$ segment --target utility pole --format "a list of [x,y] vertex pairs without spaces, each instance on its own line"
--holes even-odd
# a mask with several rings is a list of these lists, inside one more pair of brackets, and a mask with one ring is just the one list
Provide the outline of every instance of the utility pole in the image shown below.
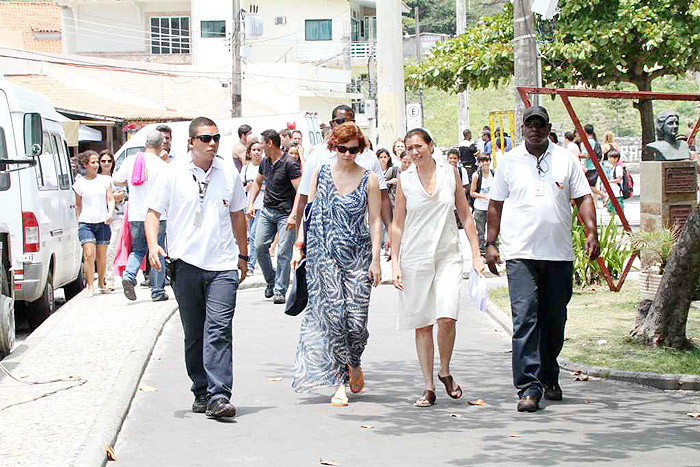
[[[522,0],[514,0],[514,30],[515,86],[537,87],[541,85],[541,75],[536,38],[536,31],[530,1]],[[524,109],[524,105],[516,89],[515,94],[515,117],[516,137],[518,141],[522,139],[520,123]],[[539,105],[539,96],[535,95],[530,98],[533,105]]]
[[[458,141],[461,141],[463,137],[463,131],[470,127],[469,104],[469,90],[467,86],[466,90],[458,94],[458,129],[459,133],[458,137]],[[460,35],[466,33],[467,17],[467,11],[465,3],[465,0],[456,0],[456,17],[457,34]]]
[[[422,43],[420,35],[420,13],[419,8],[417,5],[414,10],[415,14],[415,19],[416,23],[415,30],[415,45],[416,59],[418,64],[420,64],[422,60]],[[418,91],[419,95],[420,115],[420,127],[423,128],[424,126],[424,101],[423,90],[421,86]]]
[[231,114],[232,118],[240,118],[242,115],[242,83],[241,60],[240,51],[241,41],[240,14],[241,10],[240,5],[240,0],[233,0],[232,34],[231,39],[232,63],[232,72],[231,95],[232,105]]
[[397,137],[402,137],[406,131],[406,115],[404,73],[404,64],[401,15],[402,9],[402,0],[381,0],[376,3],[377,19],[377,44],[378,92],[378,118],[380,146],[389,147]]

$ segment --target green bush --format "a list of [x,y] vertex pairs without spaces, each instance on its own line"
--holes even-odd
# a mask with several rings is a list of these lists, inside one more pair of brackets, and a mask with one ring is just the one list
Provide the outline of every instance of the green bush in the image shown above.
[[[599,230],[599,236],[600,256],[615,281],[621,277],[626,262],[631,255],[633,251],[628,238],[624,230],[616,225],[614,215],[608,223]],[[572,215],[572,239],[574,255],[574,280],[577,285],[584,287],[595,284],[600,284],[604,279],[602,271],[597,261],[589,261],[585,245],[586,237],[583,226],[578,221],[577,217],[578,209],[574,208]]]

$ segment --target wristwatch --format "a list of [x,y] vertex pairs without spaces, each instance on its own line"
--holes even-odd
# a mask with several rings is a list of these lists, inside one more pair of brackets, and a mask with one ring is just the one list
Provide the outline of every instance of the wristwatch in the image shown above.
[[239,254],[238,257],[239,259],[247,262],[250,261],[250,257],[247,255]]
[[494,246],[497,247],[497,243],[494,241],[487,241],[485,244],[486,247],[490,246]]

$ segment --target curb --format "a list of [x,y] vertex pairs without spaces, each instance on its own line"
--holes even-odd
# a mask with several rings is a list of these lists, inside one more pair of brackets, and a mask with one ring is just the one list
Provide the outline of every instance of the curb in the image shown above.
[[105,445],[114,446],[124,420],[128,413],[131,403],[136,392],[142,375],[149,361],[156,342],[161,334],[165,324],[174,314],[178,308],[176,303],[173,299],[173,306],[141,331],[139,338],[132,348],[105,403],[98,414],[87,438],[81,448],[81,452],[72,464],[78,466],[104,466],[107,462]]
[[[605,367],[596,367],[573,362],[560,356],[557,361],[563,369],[573,372],[577,372],[598,378],[607,379],[637,384],[664,390],[687,390],[700,391],[700,376],[696,375],[676,374],[663,374],[647,372],[635,372],[623,371]],[[512,335],[512,321],[505,312],[489,300],[487,307],[487,314],[508,333]]]

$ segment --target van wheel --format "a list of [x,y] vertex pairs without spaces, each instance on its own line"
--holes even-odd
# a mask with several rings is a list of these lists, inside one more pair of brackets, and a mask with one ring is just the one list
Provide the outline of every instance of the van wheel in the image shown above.
[[84,273],[84,268],[81,262],[81,264],[78,275],[76,279],[70,283],[64,286],[64,293],[66,301],[70,300],[79,294],[83,290],[85,286]]
[[10,287],[7,272],[4,267],[0,267],[0,358],[3,358],[9,354],[15,342],[15,324],[14,301],[11,295]]
[[55,302],[52,272],[49,271],[44,291],[41,297],[30,304],[27,317],[32,331],[40,325],[55,311]]

